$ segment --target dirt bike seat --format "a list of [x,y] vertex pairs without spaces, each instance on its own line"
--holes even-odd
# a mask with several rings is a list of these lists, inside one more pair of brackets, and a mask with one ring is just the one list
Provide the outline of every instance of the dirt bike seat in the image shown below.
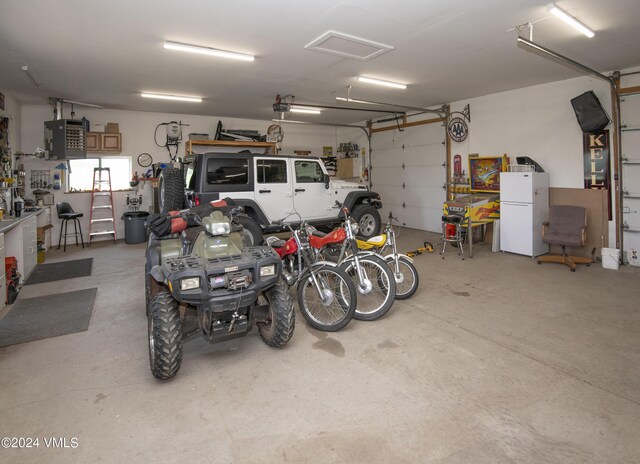
[[385,244],[386,240],[386,234],[376,236],[372,237],[366,241],[367,243],[372,245],[376,247],[379,247]]
[[309,237],[309,241],[312,247],[316,248],[320,248],[327,245],[331,244],[335,244],[343,242],[346,238],[346,233],[343,228],[339,228],[332,231],[328,234],[324,234],[324,236],[320,237],[316,236],[315,232]]

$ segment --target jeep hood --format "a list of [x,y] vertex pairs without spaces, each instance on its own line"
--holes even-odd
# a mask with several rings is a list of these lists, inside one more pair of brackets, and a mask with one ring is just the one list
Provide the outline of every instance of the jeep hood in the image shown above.
[[331,180],[330,188],[335,189],[361,190],[368,190],[367,186],[359,183],[345,181],[339,180]]

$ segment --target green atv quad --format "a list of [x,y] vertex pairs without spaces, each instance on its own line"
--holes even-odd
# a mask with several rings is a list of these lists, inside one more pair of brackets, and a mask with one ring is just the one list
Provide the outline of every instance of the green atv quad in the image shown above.
[[223,207],[206,206],[160,216],[149,222],[151,231],[147,246],[147,259],[145,281],[150,367],[155,378],[165,380],[174,377],[181,366],[183,342],[199,334],[212,344],[247,335],[255,323],[264,342],[271,347],[283,347],[292,336],[295,323],[293,305],[287,285],[281,278],[281,260],[271,247],[251,246],[246,233],[233,218],[242,208],[225,207],[223,200]]

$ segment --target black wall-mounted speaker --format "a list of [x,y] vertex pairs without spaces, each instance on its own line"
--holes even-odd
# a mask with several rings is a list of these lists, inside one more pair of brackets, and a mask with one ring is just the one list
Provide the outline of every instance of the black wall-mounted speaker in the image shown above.
[[579,124],[583,132],[599,132],[605,128],[610,122],[610,120],[593,91],[588,91],[572,99],[571,102]]

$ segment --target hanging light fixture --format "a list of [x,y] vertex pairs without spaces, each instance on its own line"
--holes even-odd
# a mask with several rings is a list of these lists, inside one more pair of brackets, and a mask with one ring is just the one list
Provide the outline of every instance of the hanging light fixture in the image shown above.
[[576,29],[589,38],[593,38],[595,34],[594,31],[572,16],[563,10],[553,3],[552,3],[547,6],[548,11],[562,20],[571,26]]

